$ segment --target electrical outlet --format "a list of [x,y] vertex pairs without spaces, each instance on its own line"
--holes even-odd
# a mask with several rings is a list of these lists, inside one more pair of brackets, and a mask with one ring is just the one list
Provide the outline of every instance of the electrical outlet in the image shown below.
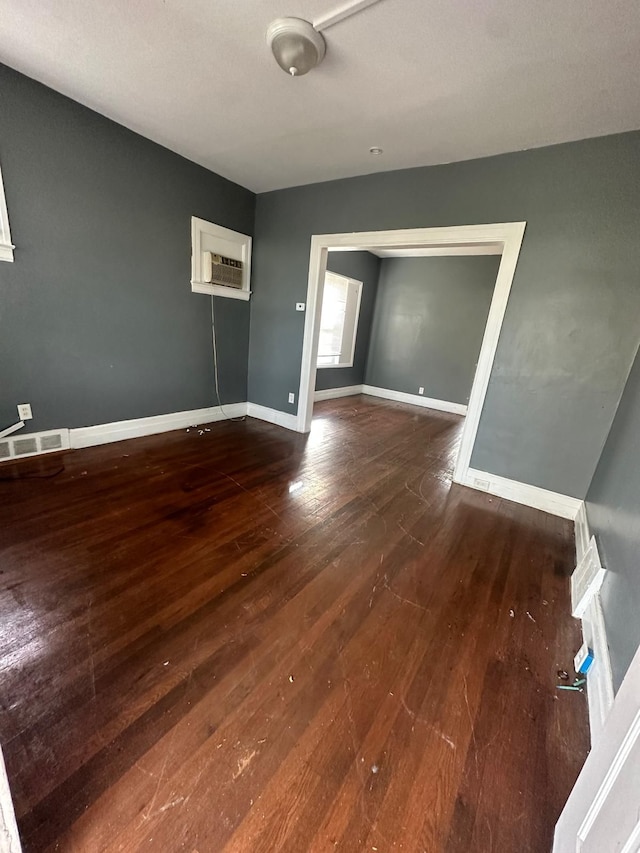
[[295,393],[292,392],[288,394],[288,401],[290,404],[294,404],[295,402]]
[[303,302],[297,302],[296,305],[296,311],[300,312],[304,312],[305,310],[305,303]]
[[423,395],[424,393],[424,387],[420,386],[418,390],[419,395]]
[[17,408],[18,414],[19,419],[25,421],[33,418],[32,412],[30,404],[18,404]]

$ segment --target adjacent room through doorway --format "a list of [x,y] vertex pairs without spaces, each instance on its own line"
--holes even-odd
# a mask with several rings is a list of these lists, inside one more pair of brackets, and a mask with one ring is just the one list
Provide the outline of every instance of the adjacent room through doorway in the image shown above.
[[499,224],[323,235],[312,237],[297,428],[302,432],[310,430],[314,400],[364,393],[466,416],[453,476],[456,482],[476,486],[470,467],[473,447],[526,223]]
[[328,256],[323,294],[314,400],[325,400],[361,393],[461,415],[466,413],[499,266],[498,250],[487,256],[453,256],[413,255],[410,250],[381,250],[377,255],[370,252],[331,252]]

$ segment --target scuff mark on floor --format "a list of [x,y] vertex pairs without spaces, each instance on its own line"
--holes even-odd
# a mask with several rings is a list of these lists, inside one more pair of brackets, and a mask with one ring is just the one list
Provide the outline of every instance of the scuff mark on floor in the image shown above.
[[240,777],[245,771],[249,766],[258,752],[254,749],[248,752],[238,760],[237,766],[237,770],[233,773],[232,778],[234,781]]

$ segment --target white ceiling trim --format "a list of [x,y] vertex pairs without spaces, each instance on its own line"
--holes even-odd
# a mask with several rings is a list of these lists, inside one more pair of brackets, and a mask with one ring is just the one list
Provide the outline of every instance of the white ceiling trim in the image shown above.
[[503,244],[492,244],[482,245],[441,246],[394,248],[378,248],[374,247],[365,250],[381,258],[413,258],[443,256],[474,256],[501,255],[503,250]]

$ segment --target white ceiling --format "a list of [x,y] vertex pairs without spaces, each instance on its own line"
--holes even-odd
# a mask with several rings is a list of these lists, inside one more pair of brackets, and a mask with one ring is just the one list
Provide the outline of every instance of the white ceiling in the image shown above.
[[[326,30],[327,54],[324,64],[303,78],[290,79],[277,66],[265,43],[265,30],[272,19],[286,14],[315,20],[337,5],[334,0],[71,0],[0,0],[0,60],[181,154],[253,190],[260,191],[359,174],[468,159],[640,127],[640,2],[631,0],[385,0]],[[384,147],[384,155],[373,158],[367,151],[372,146]]]

